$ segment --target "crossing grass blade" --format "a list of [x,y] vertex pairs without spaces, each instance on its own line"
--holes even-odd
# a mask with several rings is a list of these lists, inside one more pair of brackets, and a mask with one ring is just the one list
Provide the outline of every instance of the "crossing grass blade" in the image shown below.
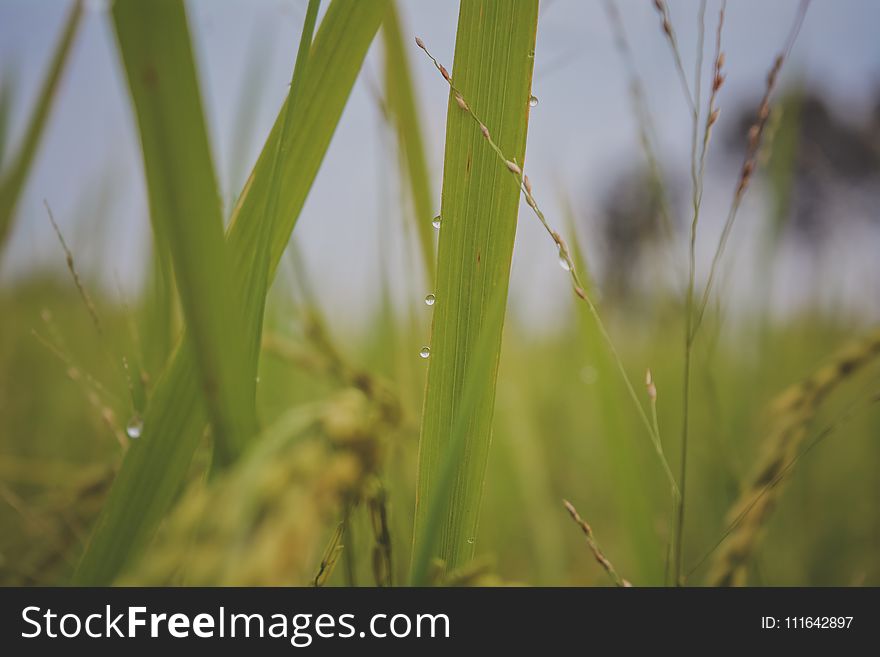
[[385,51],[385,79],[388,109],[396,129],[398,142],[406,168],[406,177],[409,183],[414,212],[418,240],[429,283],[434,283],[436,262],[431,222],[435,214],[432,209],[433,199],[419,116],[407,48],[411,43],[411,39],[405,39],[396,5],[392,1],[384,21],[382,32]]
[[[386,0],[334,0],[327,10],[314,41],[301,86],[289,143],[282,147],[279,165],[283,184],[278,197],[276,213],[266,219],[265,208],[272,190],[269,182],[286,102],[234,211],[227,238],[234,280],[258,280],[262,259],[267,258],[268,280],[272,279],[336,127],[360,67],[388,6]],[[143,547],[179,490],[205,425],[205,413],[198,403],[198,382],[192,370],[193,356],[186,340],[179,346],[156,386],[145,417],[143,436],[131,445],[97,524],[96,529],[74,577],[75,584],[110,584],[128,560]],[[245,342],[253,345],[260,321],[251,311],[265,301],[246,295],[239,313],[247,319]],[[268,253],[258,253],[264,230],[269,231]]]
[[247,376],[257,365],[246,362],[242,316],[228,310],[240,305],[230,277],[220,201],[200,97],[187,20],[183,4],[174,0],[157,0],[148,5],[138,0],[119,0],[114,4],[113,18],[140,132],[151,217],[157,244],[170,253],[189,338],[197,363],[203,398],[212,427],[216,454],[222,463],[234,461],[256,429],[254,376]]
[[64,28],[57,45],[46,77],[34,108],[20,148],[12,162],[6,169],[0,179],[0,255],[11,229],[17,205],[39,146],[58,87],[80,25],[83,12],[83,0],[78,0],[71,9]]
[[308,61],[320,0],[309,0],[286,105],[278,121],[278,136],[269,161],[267,197],[262,209],[263,220],[256,223],[258,227],[256,244],[253,252],[257,257],[249,265],[243,278],[235,283],[240,286],[245,316],[251,319],[248,325],[245,345],[248,351],[248,361],[251,367],[248,373],[250,382],[256,380],[266,296],[270,281],[270,259],[272,235],[272,218],[276,215],[282,191],[282,156],[284,149],[289,147],[291,128],[296,120],[296,108],[303,103],[299,95]]
[[[489,299],[499,299],[502,306],[506,303],[520,192],[517,178],[501,163],[474,120],[460,105],[453,92],[449,99],[433,331],[419,453],[419,471],[414,536],[414,554],[440,558],[450,571],[466,563],[474,554],[481,497],[489,449],[504,313],[488,313]],[[502,151],[521,166],[525,150],[538,11],[538,0],[515,2],[465,0],[461,3],[454,60],[453,85],[464,101],[483,122]],[[437,493],[442,465],[451,448],[451,436],[456,427],[463,426],[461,455],[453,462],[448,503],[432,518],[428,503]],[[424,556],[414,561],[413,581],[423,578]],[[469,403],[464,393],[480,401]]]

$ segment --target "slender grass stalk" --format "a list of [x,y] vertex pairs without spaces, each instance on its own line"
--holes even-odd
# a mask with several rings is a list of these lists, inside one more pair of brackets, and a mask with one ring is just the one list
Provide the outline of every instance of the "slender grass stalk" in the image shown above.
[[[100,344],[100,350],[112,367],[119,370],[127,385],[129,396],[130,408],[126,409],[119,400],[113,401],[115,397],[107,394],[107,389],[88,375],[84,376],[100,399],[90,399],[90,403],[98,410],[103,421],[118,438],[124,450],[128,442],[122,429],[125,420],[119,421],[117,413],[129,410],[133,415],[128,426],[137,426],[139,410],[143,408],[144,394],[139,358],[135,357],[135,372],[130,368],[128,356],[116,354],[107,339],[104,326],[92,297],[80,275],[72,252],[56,220],[48,202],[44,198],[44,205],[51,225],[64,254],[68,271],[84,307],[91,321]],[[73,366],[71,356],[61,353],[61,332],[48,320],[49,325],[55,345],[35,333],[42,343],[68,363],[69,368]],[[134,323],[127,308],[123,302],[123,308],[130,330]],[[82,375],[78,374],[69,378],[78,379]]]
[[[680,444],[680,470],[679,479],[682,494],[678,504],[673,544],[675,582],[678,582],[681,570],[686,501],[688,438],[690,419],[689,409],[692,350],[691,330],[692,312],[696,270],[696,241],[702,196],[702,187],[698,151],[698,138],[700,114],[702,70],[704,45],[706,0],[702,0],[698,10],[698,28],[697,51],[694,78],[695,97],[690,98],[692,115],[691,172],[692,196],[692,216],[688,254],[688,279],[685,308],[684,337],[684,366],[682,400],[682,432]],[[668,21],[668,11],[663,4],[664,18],[664,30],[670,41],[678,69],[681,71],[681,62],[674,36]]]
[[73,255],[56,221],[48,202],[44,200],[44,206],[53,229],[65,255],[65,259],[67,267],[76,288],[93,324],[98,335],[103,338],[104,331],[97,310],[91,297],[82,281],[74,261]]
[[[0,178],[0,256],[10,233],[17,206],[39,146],[64,71],[82,19],[84,4],[83,0],[76,0],[68,15],[64,28],[55,49],[52,59],[18,151]],[[0,156],[4,156],[3,150],[0,150]]]
[[[719,262],[723,253],[739,208],[757,165],[757,158],[764,129],[770,114],[769,102],[783,64],[788,57],[799,32],[809,4],[809,0],[802,0],[782,51],[775,59],[768,75],[764,97],[759,105],[758,116],[749,131],[749,142],[733,200],[714,254],[707,281],[699,302],[695,304],[695,243],[700,201],[702,197],[702,183],[694,198],[694,220],[692,224],[690,254],[690,271],[686,305],[685,356],[683,386],[683,419],[682,442],[682,488],[684,493],[687,456],[688,408],[692,346],[696,338],[704,316]],[[721,70],[724,62],[720,46],[725,7],[722,5],[716,39],[715,71],[704,133],[704,146],[699,159],[701,177],[711,128],[719,116],[713,102],[723,80]],[[682,543],[685,519],[685,501],[682,495],[677,519],[675,549],[675,579],[678,584],[682,575],[683,557]]]
[[776,57],[769,71],[764,95],[759,106],[755,121],[749,129],[746,153],[737,184],[733,199],[714,253],[707,282],[695,310],[696,316],[693,322],[691,331],[695,335],[701,325],[708,304],[718,267],[741,204],[757,166],[762,139],[770,114],[770,100],[775,89],[783,64],[789,57],[809,8],[810,0],[801,0],[792,25],[782,50]]
[[726,76],[724,72],[725,57],[722,48],[722,37],[727,4],[726,0],[723,0],[720,8],[716,31],[712,84],[708,102],[707,113],[703,135],[699,160],[699,173],[698,180],[700,181],[699,200],[702,201],[703,185],[707,152],[713,127],[718,119],[720,111],[716,104],[718,93],[723,85]]
[[[691,91],[681,56],[677,38],[672,22],[668,6],[664,0],[654,0],[654,6],[660,17],[661,21],[661,27],[669,43],[674,62],[683,93],[692,115],[698,114],[699,95],[695,98]],[[701,4],[705,6],[705,2],[701,0]]]
[[615,568],[606,556],[594,537],[591,526],[584,520],[580,516],[574,506],[567,500],[563,500],[563,504],[575,523],[580,527],[585,537],[588,547],[601,567],[606,571],[616,586],[621,587],[632,587],[631,583],[620,576]]

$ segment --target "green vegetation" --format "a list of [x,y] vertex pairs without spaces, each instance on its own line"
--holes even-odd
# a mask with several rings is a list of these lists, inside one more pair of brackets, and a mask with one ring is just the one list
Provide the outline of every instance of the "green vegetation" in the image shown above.
[[[720,277],[704,288],[695,275],[695,241],[678,265],[689,277],[680,289],[622,299],[607,295],[583,248],[590,240],[567,198],[565,217],[547,217],[539,204],[547,190],[532,189],[525,160],[539,14],[538,0],[461,0],[451,74],[387,0],[331,0],[325,8],[310,0],[291,69],[289,94],[225,223],[186,6],[177,0],[116,0],[111,17],[143,157],[152,239],[144,291],[122,302],[88,274],[59,231],[71,279],[34,273],[0,287],[0,584],[254,585],[662,585],[677,580],[686,584],[880,584],[877,463],[880,459],[880,341],[875,327],[818,306],[774,320],[766,297],[735,316],[714,302],[726,292]],[[397,314],[386,277],[369,322],[338,327],[322,312],[320,277],[309,278],[290,239],[371,44],[383,48],[381,106],[398,155],[403,225],[409,256],[428,295],[429,333],[409,307]],[[771,114],[777,60],[753,125],[728,224],[762,162],[769,161],[772,200],[760,264],[765,267],[779,253],[785,209],[791,203],[798,136],[798,95],[787,98],[783,115]],[[537,335],[507,311],[516,222],[541,222],[548,235],[546,263],[572,304]],[[0,248],[6,239],[83,9],[74,5],[17,155],[4,170],[0,191]],[[700,85],[681,79],[693,108],[693,195],[687,223],[695,234],[701,209],[703,167],[723,68],[719,19],[710,100],[700,113]],[[430,169],[415,76],[448,88],[442,186]],[[654,185],[663,186],[646,127],[641,135]],[[4,107],[7,87],[0,86],[0,145],[9,143]],[[687,475],[687,523],[678,494]],[[725,225],[713,270],[730,232]],[[679,68],[678,41],[667,32]],[[439,245],[430,223],[439,215]],[[660,1],[662,21],[673,20]]]

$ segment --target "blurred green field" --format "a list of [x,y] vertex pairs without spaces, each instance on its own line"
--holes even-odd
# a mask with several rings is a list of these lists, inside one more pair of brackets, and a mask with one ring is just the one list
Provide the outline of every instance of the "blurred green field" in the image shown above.
[[[620,380],[601,368],[572,313],[557,334],[534,338],[507,324],[493,440],[477,553],[491,558],[492,571],[507,581],[538,585],[601,585],[608,584],[561,505],[562,498],[570,499],[591,525],[619,571],[637,584],[663,584],[666,546],[670,526],[668,490],[643,429],[629,408]],[[124,373],[108,354],[132,350],[127,311],[112,299],[97,300],[106,335],[100,338],[70,282],[36,278],[3,295],[1,406],[3,504],[0,508],[3,583],[50,584],[64,581],[83,546],[105,487],[98,486],[124,454],[119,439],[132,413]],[[880,414],[876,405],[879,369],[875,364],[836,393],[810,428],[811,441],[830,427],[828,436],[796,464],[752,566],[750,583],[766,585],[876,585],[880,579],[876,548],[880,530],[877,514]],[[815,370],[838,345],[860,333],[860,327],[811,314],[776,325],[747,323],[698,352],[693,409],[692,489],[687,534],[687,563],[694,563],[715,544],[725,528],[724,517],[749,473],[767,433],[766,405],[777,393]],[[417,425],[425,368],[411,347],[420,340],[398,324],[391,333],[380,317],[360,334],[333,333],[347,363],[381,377],[404,407],[401,427],[388,435],[382,478],[388,488],[397,582],[406,581],[414,498]],[[669,446],[675,445],[680,423],[680,366],[678,309],[672,302],[648,321],[644,315],[615,317],[612,325],[626,363],[650,363],[657,383],[661,432]],[[268,353],[262,357],[258,393],[261,422],[267,426],[287,408],[329,396],[343,386],[319,364],[310,369]],[[284,296],[269,331],[285,331],[305,362],[322,363],[322,349],[307,339],[307,312]],[[373,540],[366,508],[354,510],[357,583],[372,584],[371,559]],[[86,372],[114,396],[105,398],[84,380]],[[64,351],[66,363],[36,338],[34,332]],[[324,537],[335,523],[329,519],[314,530]],[[330,583],[344,584],[344,569],[337,568]],[[706,569],[700,567],[689,580],[698,584]],[[72,366],[83,373],[75,381],[69,376]]]

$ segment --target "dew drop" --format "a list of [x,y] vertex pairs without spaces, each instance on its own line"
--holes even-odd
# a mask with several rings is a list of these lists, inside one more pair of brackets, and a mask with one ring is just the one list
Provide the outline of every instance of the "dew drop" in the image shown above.
[[441,224],[441,215],[437,214],[432,221],[432,225],[435,229],[439,229]]
[[435,304],[436,298],[434,294],[429,294],[425,297],[424,301],[427,306],[432,306]]
[[429,358],[430,354],[430,348],[427,346],[425,346],[420,349],[419,355],[422,359],[426,359]]
[[568,260],[564,255],[560,249],[559,258],[558,262],[561,268],[565,271],[571,271],[571,267]]
[[531,95],[529,99],[529,103],[530,107],[535,107],[537,106],[539,101],[537,97],[533,95]]
[[143,419],[138,415],[136,415],[131,418],[126,427],[125,431],[127,436],[131,439],[137,439],[141,437],[143,430]]
[[467,543],[471,545],[472,545],[475,543],[475,539],[472,537],[471,537],[467,539]]

